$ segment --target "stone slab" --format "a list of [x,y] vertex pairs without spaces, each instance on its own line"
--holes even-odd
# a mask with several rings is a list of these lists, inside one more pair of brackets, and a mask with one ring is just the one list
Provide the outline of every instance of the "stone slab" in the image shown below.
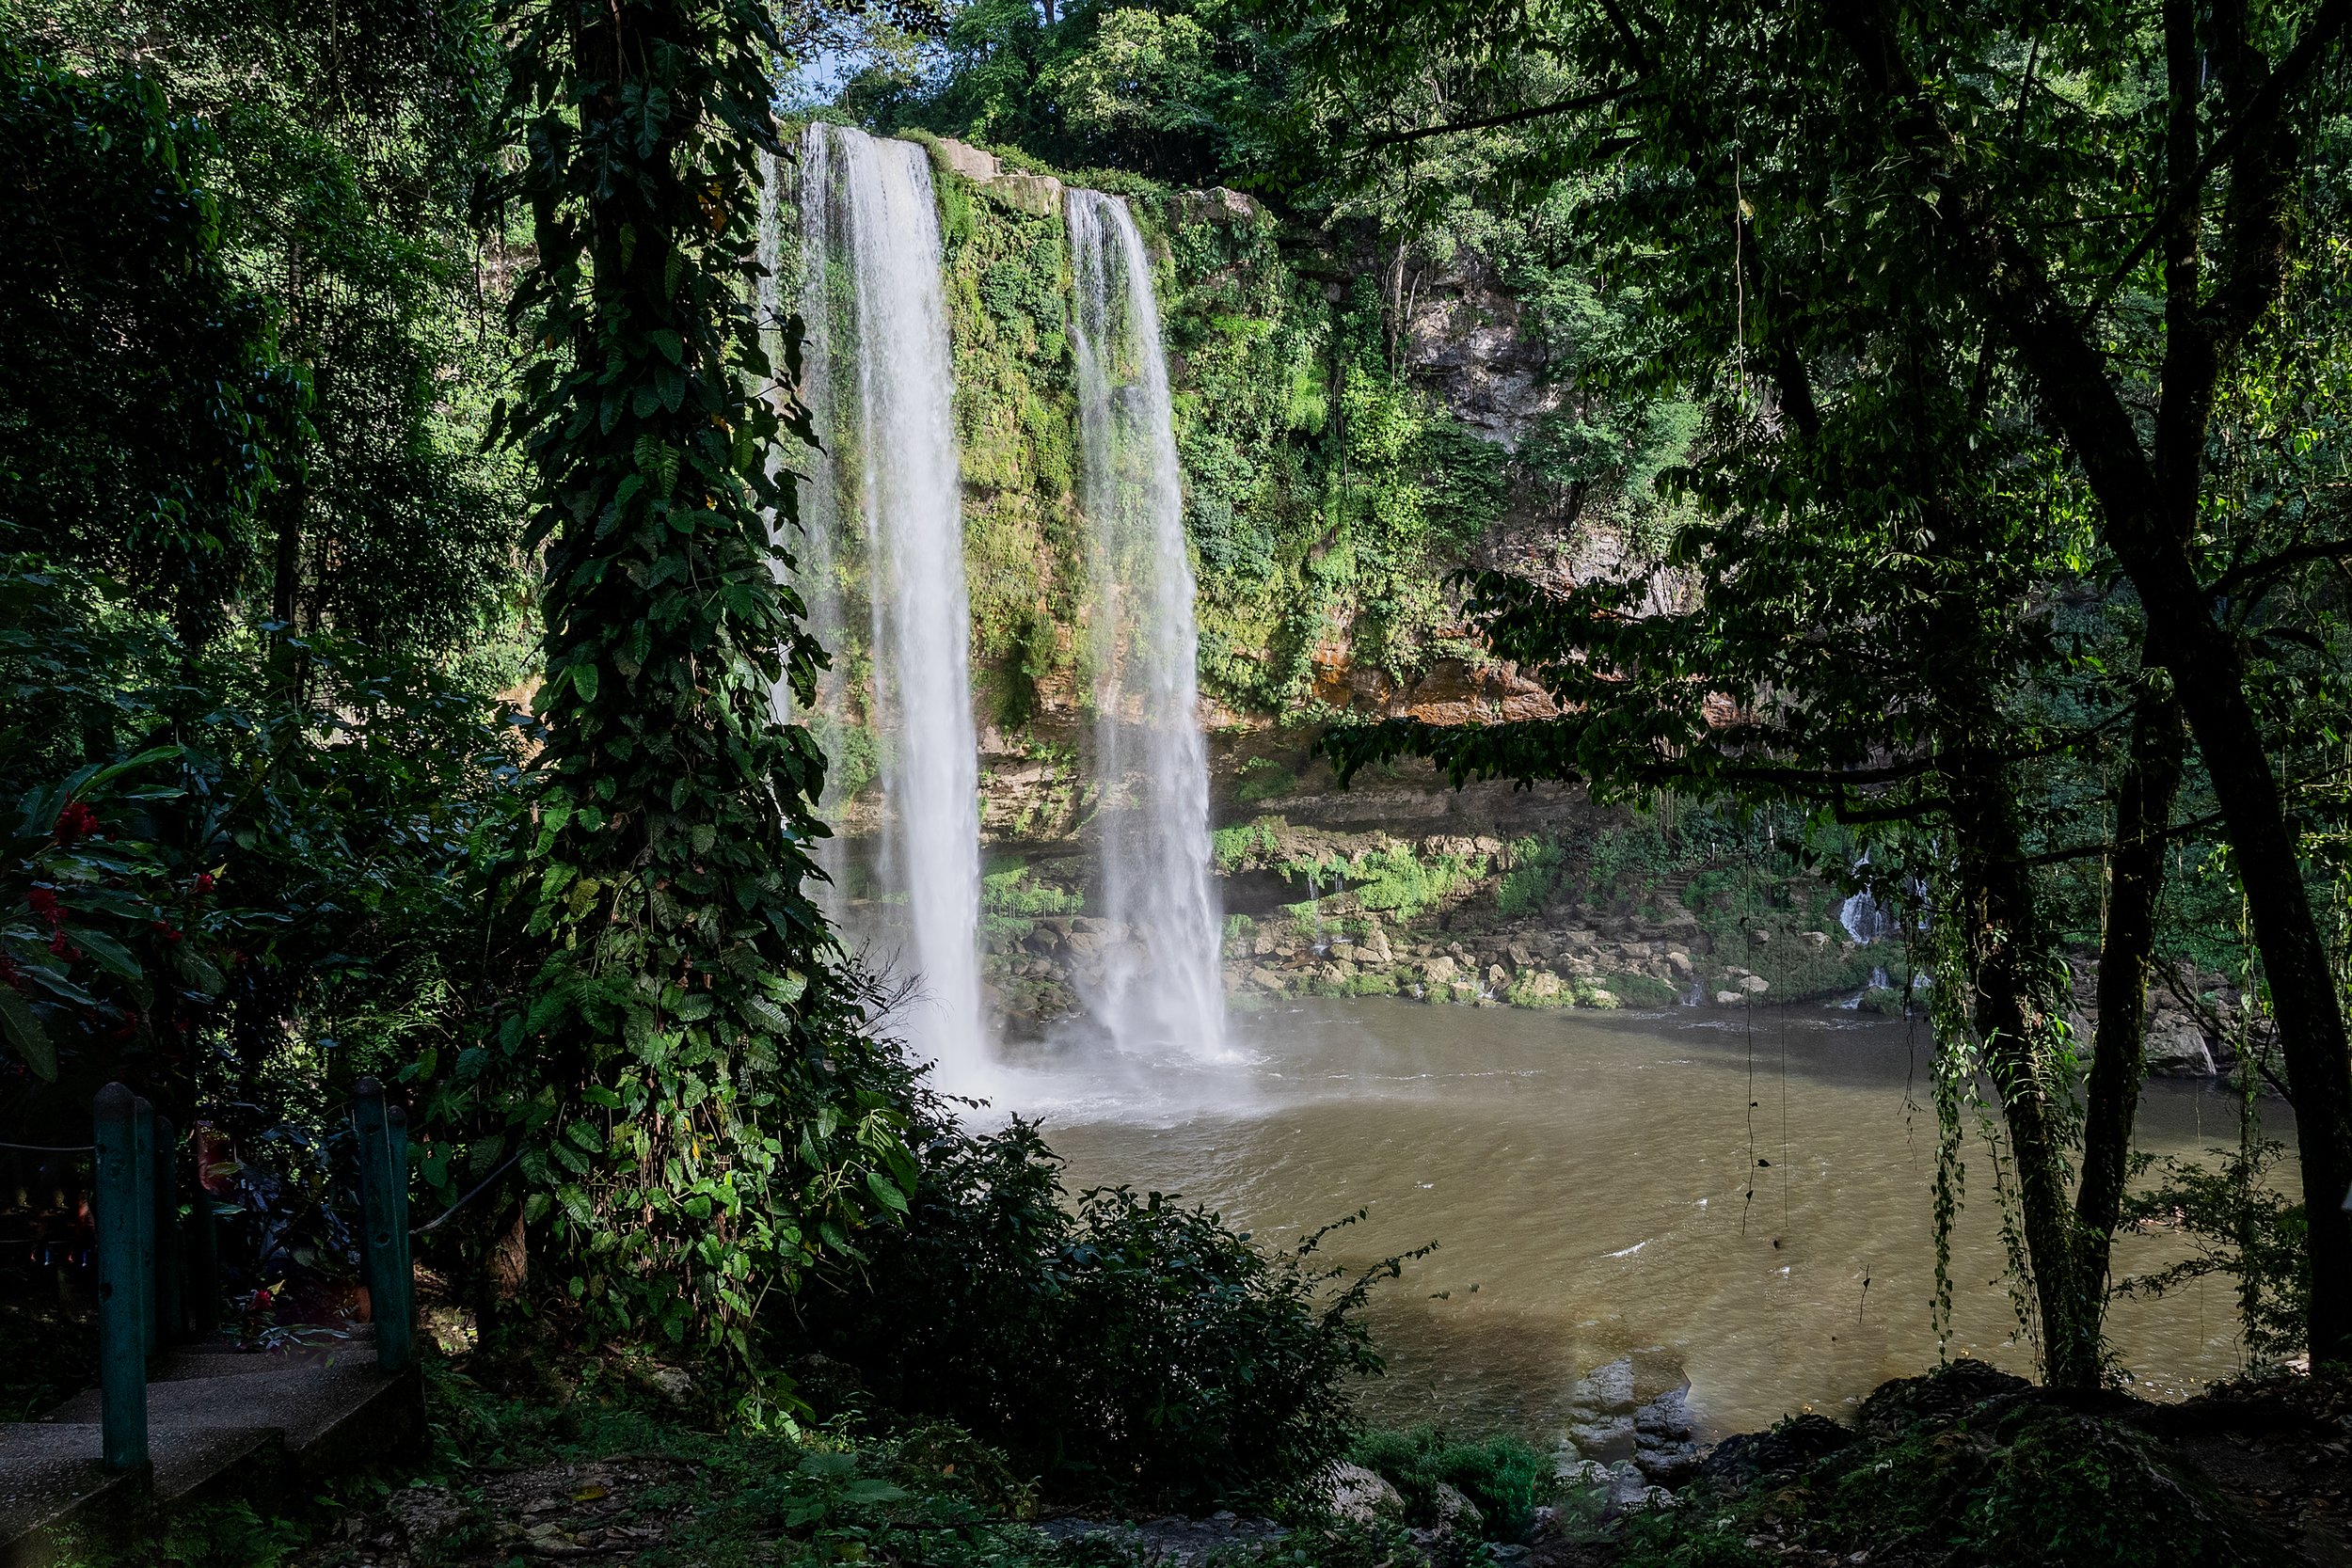
[[128,1524],[149,1506],[183,1501],[216,1483],[244,1497],[266,1497],[291,1471],[310,1479],[342,1465],[395,1452],[422,1433],[421,1386],[416,1376],[387,1377],[375,1368],[372,1344],[337,1341],[254,1354],[212,1345],[175,1353],[161,1361],[148,1388],[151,1477],[110,1475],[99,1468],[101,1406],[95,1389],[74,1397],[39,1421],[0,1427],[0,1568],[36,1568],[51,1560],[55,1530],[80,1518],[103,1528]]

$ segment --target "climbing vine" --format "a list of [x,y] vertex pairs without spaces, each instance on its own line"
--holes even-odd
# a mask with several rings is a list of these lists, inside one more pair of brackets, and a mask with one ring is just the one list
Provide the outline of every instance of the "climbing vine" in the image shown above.
[[546,728],[532,832],[505,870],[541,958],[521,1005],[442,1084],[443,1111],[482,1130],[465,1163],[477,1167],[521,1139],[531,1253],[555,1261],[563,1291],[606,1328],[660,1333],[754,1358],[747,1325],[763,1293],[826,1256],[851,1252],[857,1228],[903,1209],[915,1172],[899,1136],[904,1073],[850,1028],[830,932],[803,888],[825,763],[804,729],[775,725],[769,694],[785,678],[806,701],[821,654],[801,626],[802,606],[777,579],[768,518],[788,529],[795,499],[766,460],[783,437],[810,438],[805,410],[776,411],[755,309],[757,158],[781,152],[767,105],[771,24],[755,0],[527,0],[512,8],[514,96],[527,151],[505,194],[529,205],[537,258],[514,297],[516,323],[542,350],[502,427],[528,453],[537,481],[529,545],[542,549],[546,679],[535,703]]

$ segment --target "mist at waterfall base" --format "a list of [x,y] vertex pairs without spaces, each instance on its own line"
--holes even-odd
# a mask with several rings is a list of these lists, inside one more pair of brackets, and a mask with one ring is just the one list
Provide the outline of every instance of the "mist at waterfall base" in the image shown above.
[[884,896],[856,914],[836,898],[834,911],[846,936],[918,983],[895,1023],[934,1069],[933,1083],[950,1095],[989,1095],[994,1081],[983,1018],[978,950],[979,875],[977,738],[972,716],[959,449],[950,408],[953,382],[937,220],[928,154],[918,144],[873,137],[849,127],[814,124],[801,143],[800,200],[811,372],[803,388],[834,460],[815,491],[806,532],[825,542],[805,553],[799,583],[814,628],[846,626],[836,546],[850,538],[840,498],[854,496],[859,505],[873,659],[866,709],[881,736],[884,828],[877,867]]

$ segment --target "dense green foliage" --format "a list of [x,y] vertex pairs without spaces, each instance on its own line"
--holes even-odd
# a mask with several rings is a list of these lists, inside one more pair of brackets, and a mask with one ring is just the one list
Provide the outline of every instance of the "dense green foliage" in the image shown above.
[[[2344,431],[2352,392],[2343,5],[2015,14],[1369,1],[1295,13],[1230,0],[777,10],[755,0],[319,5],[298,0],[0,4],[0,125],[16,158],[0,223],[1,1132],[61,1138],[113,1075],[236,1140],[239,1285],[348,1272],[342,1106],[362,1071],[414,1099],[417,1175],[458,1217],[423,1245],[485,1335],[472,1366],[520,1401],[442,1381],[443,1434],[465,1464],[670,1448],[707,1482],[659,1495],[681,1556],[1082,1565],[1123,1557],[1020,1531],[1036,1492],[1122,1507],[1265,1505],[1310,1527],[1258,1559],[1359,1568],[1406,1551],[1396,1525],[1328,1528],[1314,1481],[1344,1455],[1385,1474],[1422,1527],[1468,1499],[1477,1538],[1516,1543],[1558,1496],[1548,1460],[1515,1440],[1360,1432],[1350,1386],[1378,1369],[1360,1308],[1398,1259],[1353,1275],[1160,1193],[1070,1192],[1035,1129],[961,1130],[887,1031],[891,1002],[835,944],[807,891],[819,796],[871,776],[878,737],[851,727],[830,758],[773,704],[865,655],[814,645],[791,590],[799,325],[764,310],[757,212],[777,64],[848,28],[884,45],[826,112],[933,139],[957,375],[976,663],[999,728],[1060,766],[1047,715],[1083,706],[1088,586],[1076,496],[1067,240],[1045,170],[1127,197],[1147,237],[1170,356],[1207,693],[1281,721],[1421,702],[1448,717],[1343,734],[1344,768],[1410,752],[1469,774],[1573,781],[1657,809],[1632,827],[1290,854],[1276,817],[1217,832],[1219,865],[1279,875],[1338,961],[1282,987],[1542,1006],[1665,1004],[1693,972],[1365,966],[1344,954],[1409,920],[1684,907],[1693,932],[1803,988],[1859,987],[1880,954],[1827,951],[1836,898],[1867,886],[1934,963],[1939,1227],[1951,1224],[1963,1128],[1987,1130],[2022,1312],[2054,1383],[2099,1383],[2111,1233],[2136,1218],[2179,1225],[2196,1255],[2130,1290],[2232,1274],[2257,1355],[2352,1343],[2343,1235],[2345,807]],[[1995,1561],[2251,1560],[2267,1544],[2142,1421],[2013,1389],[1954,1403],[1933,1386],[1883,1398],[1834,1443],[1621,1532],[1629,1562],[1754,1561],[1764,1531],[1813,1551]],[[2296,1097],[2309,1202],[2277,1193],[2253,1121],[2233,1162],[2170,1164],[2126,1198],[2146,978],[2168,955],[2253,972],[2230,1031],[2246,1082],[2277,1071]],[[1016,863],[984,879],[985,933],[1009,946],[1083,900]],[[693,1399],[738,1436],[689,1435],[644,1400],[645,1347],[694,1365]],[[269,1559],[303,1533],[246,1508],[180,1554]],[[612,1347],[567,1388],[527,1387],[534,1340]],[[2066,966],[2097,948],[2100,1022],[2089,1085]],[[1555,711],[1512,725],[1456,722],[1510,681]],[[79,1353],[70,1325],[11,1397],[45,1400]],[[957,173],[946,135],[993,146],[1014,180]],[[1261,757],[1240,799],[1279,800],[1297,774]],[[462,1509],[450,1551],[502,1540]]]
[[[326,1310],[353,1265],[343,1108],[359,1074],[397,1079],[416,1102],[411,1146],[426,1190],[469,1204],[423,1246],[501,1347],[530,1323],[683,1342],[756,1420],[773,1412],[772,1357],[809,1332],[780,1301],[822,1274],[825,1301],[888,1322],[942,1279],[1018,1278],[988,1314],[926,1324],[988,1400],[957,1401],[1075,1486],[1204,1500],[1298,1482],[1346,1443],[1345,1380],[1373,1366],[1351,1291],[1180,1204],[1107,1192],[1063,1211],[1049,1155],[1025,1131],[981,1146],[947,1130],[803,891],[825,764],[804,732],[772,723],[773,686],[807,687],[823,655],[800,629],[769,524],[794,518],[778,449],[808,438],[805,414],[765,394],[793,373],[797,326],[755,316],[755,170],[776,147],[763,90],[768,24],[745,5],[400,13],[353,59],[355,19],[271,7],[158,6],[42,17],[43,56],[8,44],[9,113],[27,148],[8,349],[0,752],[12,827],[0,885],[0,1013],[10,1053],[0,1108],[10,1134],[54,1141],[79,1123],[97,1083],[124,1076],[178,1118],[211,1117],[234,1153],[230,1280]],[[1060,230],[1039,222],[1026,241],[1048,258],[1024,292],[974,250],[971,277],[1025,350],[1055,363]],[[1014,870],[992,882],[992,917],[1016,925],[1067,905]],[[1007,1249],[971,1212],[1023,1211],[1039,1246]],[[520,153],[477,191],[482,150],[511,135]],[[543,585],[516,617],[510,571],[529,556]],[[1063,1351],[1064,1381],[1037,1381],[1025,1362],[1045,1344]],[[532,711],[505,711],[481,687],[516,683]],[[501,433],[533,474],[527,513]]]
[[755,310],[757,154],[777,150],[765,96],[765,16],[740,0],[604,9],[559,0],[517,11],[510,72],[528,152],[510,193],[532,210],[536,253],[511,307],[529,338],[555,350],[528,368],[512,424],[537,474],[528,543],[541,546],[546,681],[534,701],[548,737],[534,764],[533,838],[512,845],[505,897],[539,958],[524,1006],[462,1055],[419,1064],[437,1126],[459,1132],[425,1154],[427,1176],[453,1186],[523,1139],[524,1227],[536,1224],[573,1299],[602,1326],[697,1338],[756,1362],[749,1331],[760,1297],[823,1256],[852,1252],[851,1231],[903,1212],[914,1175],[887,1055],[850,1028],[858,998],[827,979],[831,935],[803,888],[824,763],[804,729],[774,723],[770,692],[784,678],[806,698],[820,656],[776,575],[768,518],[793,514],[767,459],[785,431],[762,387],[774,377]]
[[1349,1379],[1379,1369],[1359,1312],[1372,1281],[1397,1273],[1394,1260],[1351,1281],[1315,1257],[1320,1235],[1272,1256],[1200,1207],[1123,1188],[1091,1190],[1067,1202],[1057,1163],[1030,1125],[1018,1123],[979,1137],[937,1125],[918,1148],[923,1167],[905,1229],[874,1239],[858,1276],[812,1288],[792,1303],[793,1334],[855,1370],[867,1395],[911,1418],[947,1418],[998,1444],[1060,1492],[1199,1509],[1220,1498],[1268,1505],[1295,1494],[1345,1450],[1358,1427],[1345,1392]]
[[1439,1487],[1451,1487],[1478,1510],[1477,1532],[1494,1541],[1509,1543],[1522,1539],[1531,1528],[1534,1508],[1552,1492],[1556,1462],[1516,1438],[1497,1437],[1476,1442],[1452,1438],[1438,1429],[1425,1428],[1366,1434],[1350,1457],[1391,1483],[1405,1500],[1406,1519],[1423,1528],[1442,1524]]
[[[2341,376],[2283,367],[2265,335],[2274,326],[2328,366],[2344,331],[2341,253],[2315,234],[2341,206],[2340,15],[2322,7],[2256,38],[2241,13],[2172,17],[2161,33],[2105,15],[1922,18],[1867,8],[1810,19],[1702,8],[1629,21],[1606,7],[1530,13],[1405,3],[1334,9],[1296,34],[1325,103],[1377,106],[1359,140],[1382,179],[1412,181],[1411,154],[1384,151],[1496,119],[1553,127],[1499,150],[1522,178],[1586,182],[1581,218],[1597,273],[1642,286],[1657,353],[1642,379],[1708,410],[1692,457],[1663,479],[1695,508],[1678,536],[1571,589],[1520,573],[1480,578],[1471,612],[1499,652],[1540,672],[1562,716],[1451,732],[1398,723],[1339,741],[1343,761],[1416,751],[1456,771],[1717,790],[1736,800],[1809,800],[1825,818],[1868,828],[1883,892],[1923,878],[1940,933],[1939,1029],[1955,1088],[1989,1072],[2002,1102],[2018,1186],[2015,1259],[2030,1283],[2052,1376],[2083,1384],[2101,1376],[2096,1328],[2137,1091],[2143,983],[2159,937],[2170,825],[2208,787],[2247,895],[2297,1101],[2307,1212],[2352,1178],[2340,974],[2314,920],[2299,853],[2330,854],[2331,833],[2297,842],[2277,780],[2324,772],[2306,744],[2335,745],[2343,676],[2333,572],[2342,529],[2318,496],[2343,466]],[[2052,908],[2066,904],[2069,861],[2104,862],[2099,1064],[2078,1109]],[[2312,1335],[2324,1347],[2352,1334],[2352,1244],[2334,1219],[2312,1227]],[[2104,834],[2076,834],[2065,800],[2109,816]],[[2294,797],[2324,819],[2335,805],[2327,787]],[[2241,401],[2265,377],[2299,395]]]
[[[1285,256],[1286,224],[1253,207],[1241,212],[1130,177],[1098,181],[1124,192],[1148,231],[1158,263],[1190,534],[1198,550],[1203,687],[1241,709],[1294,713],[1335,695],[1317,687],[1317,660],[1336,648],[1393,679],[1409,678],[1444,649],[1447,614],[1436,581],[1502,513],[1502,454],[1470,436],[1438,401],[1405,381],[1390,356],[1377,292],[1362,286],[1335,307],[1314,266]],[[965,488],[967,583],[974,612],[974,659],[1000,723],[1027,724],[1045,693],[1065,699],[1078,688],[1089,579],[1076,499],[1074,375],[1067,327],[1069,258],[1062,218],[1021,191],[975,182],[937,163]],[[856,668],[862,635],[853,629],[843,661]]]
[[14,150],[6,245],[0,245],[0,333],[10,347],[0,367],[0,549],[40,551],[112,572],[172,619],[180,636],[193,646],[214,634],[254,557],[253,507],[270,481],[273,445],[302,418],[300,378],[278,361],[264,306],[235,280],[221,245],[219,201],[204,182],[219,156],[211,131],[172,112],[154,80],[130,74],[81,77],[10,37],[0,40],[5,139]]

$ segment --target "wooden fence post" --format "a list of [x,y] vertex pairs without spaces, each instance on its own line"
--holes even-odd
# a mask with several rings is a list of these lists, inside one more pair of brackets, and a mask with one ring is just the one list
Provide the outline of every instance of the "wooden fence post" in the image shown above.
[[379,1368],[389,1372],[405,1371],[410,1360],[409,1325],[405,1316],[405,1282],[400,1276],[405,1261],[406,1236],[396,1192],[405,1185],[405,1171],[394,1171],[390,1132],[381,1085],[371,1076],[356,1085],[354,1117],[361,1187],[366,1273]]
[[146,1381],[147,1338],[153,1322],[141,1260],[141,1215],[152,1216],[152,1202],[147,1187],[153,1163],[139,1157],[140,1101],[120,1083],[109,1083],[95,1098],[95,1214],[99,1273],[99,1325],[102,1397],[102,1462],[115,1472],[143,1469],[149,1463]]

